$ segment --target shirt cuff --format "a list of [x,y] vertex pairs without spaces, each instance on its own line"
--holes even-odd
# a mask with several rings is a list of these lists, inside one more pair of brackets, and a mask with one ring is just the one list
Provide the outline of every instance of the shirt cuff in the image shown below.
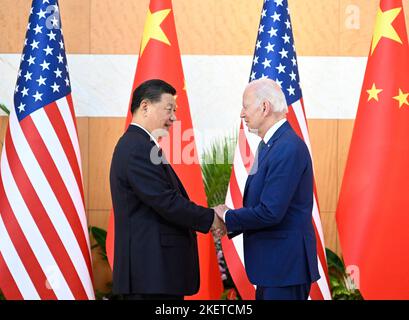
[[228,208],[225,212],[224,210],[223,217],[223,222],[226,222],[225,217],[226,217],[226,213],[230,210]]

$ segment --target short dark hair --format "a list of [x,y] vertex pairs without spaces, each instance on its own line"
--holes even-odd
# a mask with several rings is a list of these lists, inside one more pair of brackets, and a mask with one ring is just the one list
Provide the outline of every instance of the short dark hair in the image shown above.
[[167,93],[173,95],[177,94],[175,88],[166,82],[162,80],[158,79],[152,79],[144,82],[137,87],[134,92],[131,105],[131,113],[133,114],[140,106],[141,102],[145,99],[149,100],[151,102],[160,102],[162,94]]

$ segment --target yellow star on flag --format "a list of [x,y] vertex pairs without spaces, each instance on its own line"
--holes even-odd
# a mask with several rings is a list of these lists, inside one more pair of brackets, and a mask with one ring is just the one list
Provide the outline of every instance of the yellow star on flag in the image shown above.
[[399,95],[392,98],[394,99],[398,101],[399,101],[399,106],[400,108],[405,104],[409,106],[408,98],[409,94],[409,93],[404,93],[400,88],[399,91]]
[[162,29],[160,25],[165,19],[168,15],[172,9],[165,9],[152,13],[148,10],[147,18],[142,39],[141,46],[141,52],[141,57],[150,39],[154,39],[162,42],[168,45],[171,45],[166,35]]
[[387,38],[393,40],[402,44],[402,42],[397,32],[392,25],[392,24],[396,18],[402,10],[402,7],[393,9],[383,12],[379,7],[377,15],[375,29],[372,43],[371,56],[382,38]]
[[375,83],[374,83],[371,89],[367,90],[368,95],[369,93],[368,100],[369,102],[372,99],[379,101],[379,96],[378,98],[379,93],[383,91],[383,89],[377,89]]

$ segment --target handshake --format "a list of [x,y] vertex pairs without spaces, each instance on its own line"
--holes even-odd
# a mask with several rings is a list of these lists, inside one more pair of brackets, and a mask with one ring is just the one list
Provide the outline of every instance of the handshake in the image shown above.
[[212,208],[214,211],[214,218],[213,223],[211,227],[211,229],[213,236],[217,239],[219,239],[224,236],[227,232],[227,230],[225,224],[223,220],[224,212],[229,209],[226,205],[222,204]]

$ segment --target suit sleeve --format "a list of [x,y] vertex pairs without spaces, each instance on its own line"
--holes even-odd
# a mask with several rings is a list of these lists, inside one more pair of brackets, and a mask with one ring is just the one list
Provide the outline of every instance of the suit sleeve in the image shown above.
[[233,236],[247,230],[256,230],[276,225],[280,223],[284,217],[290,205],[292,199],[304,172],[307,167],[309,154],[305,152],[301,145],[296,143],[286,145],[275,153],[273,159],[265,159],[272,161],[269,165],[261,192],[260,201],[255,207],[246,207],[234,210],[230,210],[226,214],[226,224],[228,232]]
[[189,228],[199,232],[206,233],[210,230],[214,217],[214,213],[213,209],[206,208],[195,204],[181,195],[169,182],[164,169],[162,165],[153,164],[150,158],[150,151],[147,147],[145,151],[138,148],[131,153],[127,169],[127,176],[132,188],[137,196],[147,205],[151,207],[161,216],[166,220],[180,226]]

